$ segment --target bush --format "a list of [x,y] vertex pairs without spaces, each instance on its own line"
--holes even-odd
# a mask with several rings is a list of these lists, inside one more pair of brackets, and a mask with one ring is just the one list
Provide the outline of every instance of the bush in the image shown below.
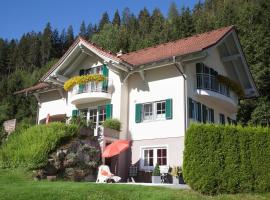
[[102,125],[106,128],[109,128],[120,131],[121,127],[121,122],[117,119],[106,119],[103,123]]
[[47,163],[48,155],[58,146],[70,139],[77,134],[77,125],[68,125],[61,123],[51,123],[47,125],[36,125],[27,129],[18,130],[13,133],[9,138],[6,143],[1,146],[0,151],[0,168],[14,168],[21,167],[29,169],[33,169],[42,167]]
[[160,176],[160,169],[159,164],[156,164],[156,165],[153,171],[152,176]]
[[270,164],[270,129],[261,127],[250,127],[214,125],[215,124],[192,124],[186,133],[183,170],[184,179],[193,189],[206,194],[231,193],[248,192],[261,192],[270,191],[270,172],[269,168]]

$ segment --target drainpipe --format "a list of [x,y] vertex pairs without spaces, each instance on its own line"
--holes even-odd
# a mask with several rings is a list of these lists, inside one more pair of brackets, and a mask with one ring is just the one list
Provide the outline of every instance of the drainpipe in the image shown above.
[[182,69],[183,71],[183,65],[181,61],[177,62],[176,61],[175,56],[173,56],[173,62],[175,66],[179,73],[183,76],[184,80],[184,117],[185,115],[184,120],[184,129],[186,133],[187,125],[187,91],[186,76],[183,72]]

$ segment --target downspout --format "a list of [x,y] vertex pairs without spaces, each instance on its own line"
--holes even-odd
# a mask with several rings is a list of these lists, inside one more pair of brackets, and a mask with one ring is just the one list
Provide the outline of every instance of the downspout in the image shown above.
[[185,115],[184,120],[184,129],[186,133],[187,125],[187,87],[186,80],[187,82],[186,75],[183,73],[182,68],[183,70],[183,65],[181,61],[177,62],[176,61],[175,56],[173,56],[173,62],[175,66],[179,73],[183,76],[184,80],[184,117]]

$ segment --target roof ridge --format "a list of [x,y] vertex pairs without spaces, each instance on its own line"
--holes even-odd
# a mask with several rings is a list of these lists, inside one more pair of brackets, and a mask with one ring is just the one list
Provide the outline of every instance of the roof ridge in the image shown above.
[[228,31],[232,29],[233,27],[234,29],[234,25],[230,25],[230,26],[223,27],[209,31],[201,33],[198,33],[194,35],[179,39],[176,40],[163,43],[157,44],[153,46],[148,47],[134,51],[129,52],[124,54],[118,57],[122,58],[120,57],[127,55],[128,55],[139,52],[147,50],[152,48],[156,48],[160,46],[167,45],[178,42],[178,41],[185,40],[189,39],[193,37],[197,37],[201,35],[208,34],[209,34],[216,31],[220,31],[228,28]]

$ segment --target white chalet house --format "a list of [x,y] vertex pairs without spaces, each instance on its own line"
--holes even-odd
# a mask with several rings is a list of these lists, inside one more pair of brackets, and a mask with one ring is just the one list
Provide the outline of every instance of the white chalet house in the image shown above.
[[[116,55],[79,37],[63,56],[42,78],[38,84],[16,93],[26,93],[35,95],[39,105],[37,119],[37,123],[45,123],[48,113],[52,121],[62,121],[74,115],[83,115],[87,120],[95,121],[98,128],[106,118],[118,118],[122,124],[120,133],[116,135],[104,135],[102,147],[118,139],[132,140],[130,152],[121,154],[119,160],[118,175],[125,177],[129,164],[137,164],[141,173],[151,171],[156,164],[174,166],[181,166],[183,162],[184,139],[186,130],[191,122],[214,123],[235,123],[239,96],[217,78],[220,74],[239,84],[244,92],[243,98],[249,98],[259,96],[250,72],[234,26],[229,26],[209,32],[143,49],[125,54]],[[73,76],[92,73],[103,74],[107,77],[106,84],[90,82],[84,85],[76,86],[67,93],[63,88],[63,83]]]

